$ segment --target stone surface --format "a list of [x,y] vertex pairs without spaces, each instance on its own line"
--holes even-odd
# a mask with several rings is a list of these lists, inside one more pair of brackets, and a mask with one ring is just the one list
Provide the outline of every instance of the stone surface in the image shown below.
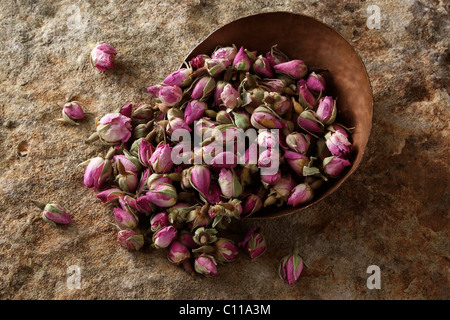
[[[448,299],[449,241],[448,211],[449,205],[449,164],[449,4],[445,1],[285,1],[206,1],[200,0],[152,2],[110,1],[43,1],[20,0],[0,4],[0,297],[6,299]],[[353,44],[365,63],[373,86],[374,113],[372,134],[362,163],[357,171],[330,197],[300,214],[272,220],[243,221],[242,230],[258,225],[264,229],[269,248],[265,255],[252,261],[242,253],[233,264],[219,267],[219,274],[215,278],[190,277],[181,269],[169,265],[163,251],[131,253],[119,247],[114,230],[104,222],[112,218],[111,210],[96,199],[93,192],[85,188],[82,181],[83,169],[76,164],[99,154],[98,144],[85,145],[84,141],[94,129],[94,118],[90,118],[78,127],[66,126],[55,121],[60,115],[60,105],[71,98],[81,101],[93,112],[99,116],[129,102],[140,103],[147,101],[146,86],[156,83],[169,72],[175,69],[199,40],[226,23],[246,15],[271,11],[288,11],[310,15],[334,27]],[[54,228],[40,220],[40,211],[29,202],[33,199],[58,201],[70,210],[74,222],[72,226]],[[298,282],[288,287],[277,276],[278,261],[297,243],[307,266]],[[90,47],[98,41],[107,41],[118,50],[116,69],[104,73],[98,72],[89,65]],[[378,265],[381,270],[381,289],[369,290],[366,286],[368,265]],[[81,273],[81,289],[67,289],[67,267],[79,265]],[[379,5],[381,17],[380,29],[369,29],[366,24],[369,5]]]

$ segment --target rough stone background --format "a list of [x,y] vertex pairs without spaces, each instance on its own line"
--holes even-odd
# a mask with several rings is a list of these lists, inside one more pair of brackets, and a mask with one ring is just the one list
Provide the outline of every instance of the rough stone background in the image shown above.
[[[0,299],[445,299],[449,298],[449,155],[449,3],[443,0],[417,1],[317,1],[313,0],[225,1],[47,1],[18,0],[0,1]],[[163,252],[141,253],[127,252],[117,244],[115,232],[104,221],[112,218],[110,210],[96,199],[93,192],[85,188],[82,181],[83,170],[77,164],[98,154],[98,144],[87,146],[83,142],[94,129],[93,117],[76,127],[59,124],[60,104],[69,99],[81,100],[94,113],[101,115],[129,102],[142,103],[148,99],[145,88],[176,68],[197,42],[222,25],[246,15],[271,11],[288,11],[310,15],[334,27],[353,44],[365,63],[372,83],[375,103],[372,134],[361,166],[334,194],[314,207],[299,214],[273,220],[243,222],[245,227],[259,225],[264,228],[269,248],[265,255],[253,262],[243,254],[233,264],[219,267],[219,274],[215,278],[190,277],[181,269],[169,265]],[[295,243],[299,244],[302,256],[308,266],[295,286],[287,286],[276,275],[277,262],[289,252]],[[58,201],[70,210],[74,222],[72,226],[53,228],[41,220],[39,210],[31,205],[30,199]],[[107,41],[118,49],[117,64],[114,70],[102,74],[89,65],[90,46],[98,41]],[[381,268],[381,290],[368,290],[366,268],[373,263]],[[81,269],[81,290],[67,289],[67,267],[77,264]],[[368,5],[379,5],[381,16],[380,30],[366,27]]]

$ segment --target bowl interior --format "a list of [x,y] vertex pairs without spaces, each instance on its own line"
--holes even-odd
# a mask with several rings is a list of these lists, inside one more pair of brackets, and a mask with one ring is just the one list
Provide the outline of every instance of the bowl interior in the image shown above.
[[286,206],[277,208],[272,206],[261,210],[248,218],[268,218],[281,216],[301,211],[320,201],[336,190],[357,168],[362,158],[371,131],[373,107],[373,102],[370,82],[364,65],[360,57],[347,40],[331,27],[313,18],[307,16],[285,12],[276,12],[259,14],[242,18],[225,25],[212,33],[190,52],[185,61],[187,61],[199,54],[213,52],[216,47],[234,44],[238,47],[243,46],[250,50],[257,50],[259,54],[264,54],[274,45],[292,59],[301,59],[311,68],[327,70],[324,74],[327,84],[326,95],[330,95],[336,98],[339,112],[336,121],[348,127],[354,127],[352,134],[353,152],[351,160],[352,165],[340,178],[328,182],[316,192],[314,200],[305,206],[295,208]]

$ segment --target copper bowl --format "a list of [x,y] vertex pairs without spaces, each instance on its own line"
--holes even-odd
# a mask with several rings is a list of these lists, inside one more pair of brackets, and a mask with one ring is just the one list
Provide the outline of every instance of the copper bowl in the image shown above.
[[329,26],[313,18],[304,15],[285,12],[275,12],[253,15],[239,19],[225,25],[212,33],[190,52],[185,61],[187,61],[199,54],[212,52],[218,46],[224,46],[234,44],[238,47],[243,46],[251,50],[256,50],[260,53],[265,53],[274,45],[292,59],[302,59],[309,67],[326,70],[325,75],[327,86],[326,94],[337,98],[339,114],[336,121],[348,127],[355,127],[352,133],[353,153],[351,158],[352,166],[339,178],[329,182],[316,191],[314,200],[308,204],[300,207],[280,206],[282,207],[271,206],[263,209],[248,218],[272,218],[297,213],[316,204],[338,189],[341,184],[355,171],[361,162],[370,133],[372,124],[373,104],[371,85],[364,65],[360,57],[350,43],[335,30]]

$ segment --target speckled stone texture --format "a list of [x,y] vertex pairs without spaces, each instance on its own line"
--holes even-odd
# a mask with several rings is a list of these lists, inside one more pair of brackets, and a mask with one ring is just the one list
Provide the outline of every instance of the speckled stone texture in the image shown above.
[[[448,281],[449,263],[449,157],[449,5],[447,1],[289,1],[198,1],[47,1],[18,0],[0,2],[0,299],[446,299],[450,298]],[[181,269],[169,264],[163,251],[133,253],[122,249],[116,241],[116,232],[104,222],[112,219],[112,211],[95,198],[95,193],[83,186],[83,168],[76,165],[102,151],[98,144],[85,145],[84,141],[94,129],[93,116],[76,127],[58,123],[61,104],[70,99],[79,100],[98,116],[130,102],[138,104],[149,100],[145,87],[155,83],[178,66],[196,43],[220,26],[243,16],[268,11],[288,11],[312,16],[332,26],[353,44],[365,63],[373,87],[374,105],[373,129],[363,161],[357,171],[332,195],[312,208],[295,215],[276,219],[243,221],[240,227],[244,230],[254,226],[262,226],[268,243],[268,251],[254,262],[242,253],[233,264],[219,267],[219,274],[214,278],[191,277]],[[41,220],[39,210],[30,203],[32,199],[57,201],[70,210],[74,222],[71,226],[53,228]],[[277,276],[278,261],[297,244],[307,266],[298,282],[289,287]],[[118,50],[116,69],[101,73],[89,65],[90,46],[98,41],[106,41]],[[368,265],[379,265],[381,272],[381,289],[369,290],[366,286]],[[366,24],[368,5],[379,5],[381,16],[380,29],[369,29]],[[81,271],[81,289],[69,289],[67,267],[78,264]]]

